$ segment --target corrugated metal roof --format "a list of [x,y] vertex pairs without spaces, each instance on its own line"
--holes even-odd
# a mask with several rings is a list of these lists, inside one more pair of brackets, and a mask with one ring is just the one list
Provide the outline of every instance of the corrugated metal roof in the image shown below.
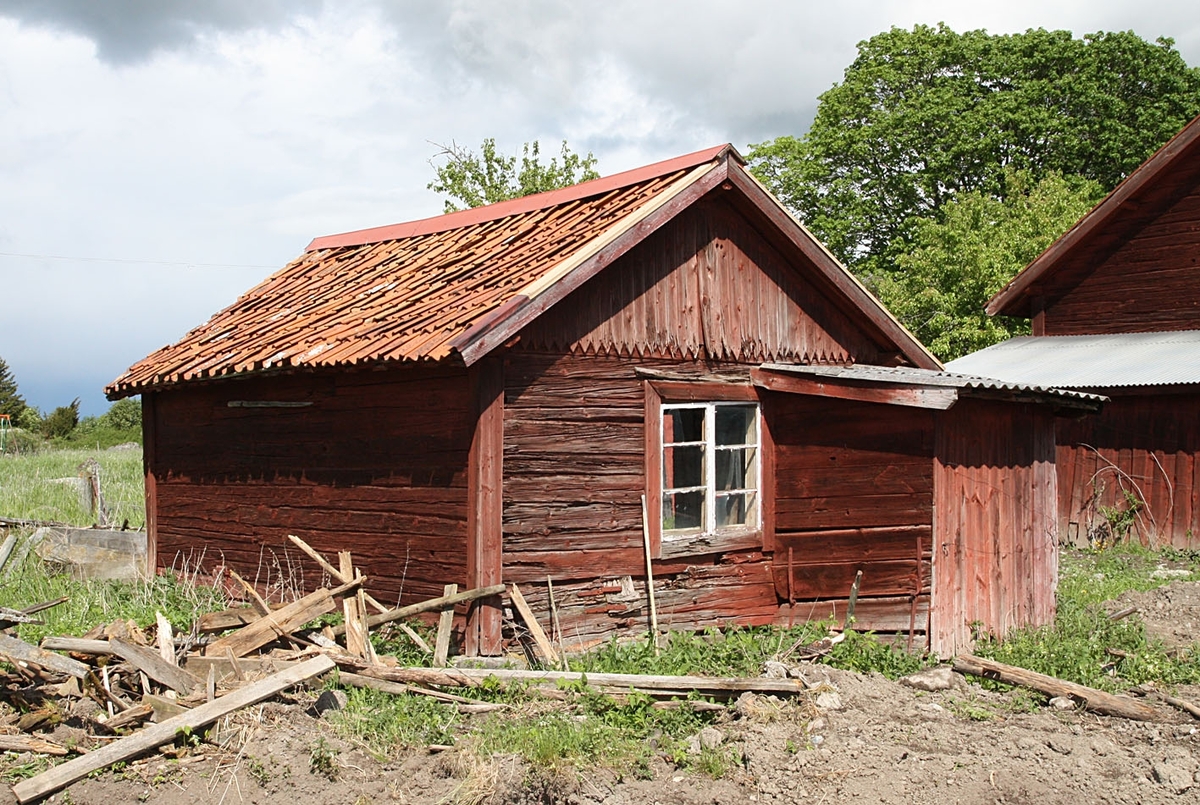
[[1013,382],[1046,385],[1064,388],[1110,388],[1200,383],[1200,330],[1185,331],[1060,336],[1027,336],[1014,338],[947,363],[948,370],[1006,379]]
[[614,232],[636,224],[645,210],[662,205],[714,167],[731,148],[724,146],[556,191],[417,222],[316,239],[302,255],[184,337],[139,361],[105,389],[110,397],[127,396],[157,386],[272,368],[350,365],[368,361],[443,359],[456,348],[456,340],[489,323],[506,303],[536,295]]
[[861,365],[837,366],[782,364],[762,364],[762,369],[825,378],[862,382],[1002,392],[1051,398],[1101,403],[1108,399],[1103,396],[1036,384],[1004,381],[989,377],[950,371],[937,371],[912,367],[885,367]]

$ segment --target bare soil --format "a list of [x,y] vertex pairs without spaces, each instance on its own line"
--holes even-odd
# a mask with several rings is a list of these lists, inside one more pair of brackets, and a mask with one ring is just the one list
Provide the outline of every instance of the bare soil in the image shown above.
[[[302,691],[232,717],[218,737],[228,742],[227,750],[206,743],[177,760],[160,754],[80,782],[54,801],[98,805],[140,801],[168,805],[188,803],[408,803],[464,802],[565,803],[617,805],[825,802],[902,803],[1176,803],[1200,801],[1200,722],[1173,710],[1165,723],[1144,724],[1044,706],[1023,692],[994,693],[954,674],[952,689],[928,694],[883,678],[813,666],[804,671],[809,682],[829,681],[825,697],[799,705],[779,705],[767,700],[744,699],[730,716],[704,735],[732,760],[720,780],[661,760],[646,780],[602,769],[552,773],[534,771],[505,756],[483,764],[465,752],[416,750],[386,762],[338,738],[330,724],[305,712],[316,694]],[[1149,593],[1125,593],[1110,609],[1139,605],[1151,632],[1180,645],[1194,643],[1200,623],[1200,584],[1177,581]],[[1200,688],[1180,688],[1176,696],[1200,704]],[[0,803],[13,801],[5,788]]]

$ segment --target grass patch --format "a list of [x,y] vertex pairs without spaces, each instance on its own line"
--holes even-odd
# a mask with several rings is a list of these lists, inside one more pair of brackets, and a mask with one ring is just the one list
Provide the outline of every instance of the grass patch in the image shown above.
[[331,722],[340,734],[365,747],[381,759],[393,757],[402,749],[434,744],[447,745],[455,743],[460,717],[454,708],[428,696],[412,695],[395,695],[362,688],[343,688],[348,698],[346,707],[330,716]]
[[[624,642],[611,641],[598,649],[571,661],[572,670],[595,673],[634,673],[664,675],[758,676],[766,661],[785,651],[798,641],[807,644],[828,635],[828,622],[811,622],[788,629],[777,627],[729,627],[722,631],[712,628],[700,633],[672,632],[657,656],[648,641]],[[877,672],[893,679],[916,671],[931,664],[931,658],[911,654],[896,646],[884,643],[872,633],[850,632],[822,662],[835,667],[866,673]]]
[[[1148,591],[1173,581],[1151,576],[1165,556],[1135,547],[1124,546],[1100,552],[1063,553],[1055,623],[1044,627],[1014,630],[1002,641],[986,636],[976,645],[977,655],[1111,692],[1147,682],[1169,685],[1200,684],[1200,665],[1196,649],[1169,651],[1160,641],[1148,639],[1143,622],[1136,615],[1112,622],[1102,604],[1128,590]],[[1199,578],[1193,563],[1191,581]],[[1125,653],[1125,657],[1115,656],[1109,649]]]
[[91,526],[96,520],[82,505],[75,485],[56,480],[79,477],[79,466],[88,459],[94,459],[100,464],[102,489],[111,522],[122,523],[127,519],[131,528],[143,528],[145,521],[144,483],[141,449],[132,449],[115,451],[71,449],[67,450],[48,450],[30,454],[0,455],[0,516],[11,518],[60,522],[80,526]]
[[31,553],[20,567],[5,568],[0,584],[0,605],[17,609],[66,596],[70,600],[37,615],[45,624],[23,624],[18,627],[19,637],[35,644],[47,635],[81,635],[94,627],[120,619],[132,620],[142,626],[155,622],[155,611],[160,611],[176,626],[187,626],[201,613],[223,609],[228,604],[220,590],[178,579],[174,574],[159,575],[145,581],[127,582],[96,580],[76,580],[67,575],[51,575],[37,556]]

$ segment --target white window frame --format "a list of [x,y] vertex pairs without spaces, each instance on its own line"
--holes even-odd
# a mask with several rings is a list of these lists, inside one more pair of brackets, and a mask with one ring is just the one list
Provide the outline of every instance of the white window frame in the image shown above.
[[[660,478],[659,493],[661,501],[670,493],[704,491],[705,522],[702,529],[667,529],[660,518],[659,524],[662,542],[676,542],[708,536],[753,532],[761,529],[763,504],[762,487],[763,465],[762,432],[762,412],[760,403],[745,401],[691,401],[661,404],[658,417],[660,464],[665,475],[667,449],[674,447],[704,445],[703,485],[686,487],[666,487],[665,478]],[[744,449],[751,446],[755,451],[753,488],[721,490],[722,494],[754,494],[753,516],[745,523],[717,527],[716,453],[721,450]],[[754,407],[754,443],[717,447],[716,442],[716,411],[722,407]],[[664,425],[667,411],[684,409],[704,409],[704,442],[670,442]]]

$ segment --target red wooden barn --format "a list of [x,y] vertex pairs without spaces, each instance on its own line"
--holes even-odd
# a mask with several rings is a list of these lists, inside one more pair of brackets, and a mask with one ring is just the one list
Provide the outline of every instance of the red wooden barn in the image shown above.
[[[730,622],[763,624],[842,615],[856,570],[864,571],[857,620],[863,627],[918,634],[943,654],[965,643],[974,620],[995,631],[1051,618],[1055,577],[1053,417],[1057,411],[1096,408],[1089,396],[950,376],[746,171],[737,153],[727,145],[554,192],[420,221],[316,239],[301,256],[201,326],[135,365],[107,389],[111,399],[140,393],[144,406],[148,527],[158,566],[200,553],[250,573],[293,532],[323,552],[349,548],[370,576],[375,597],[408,602],[439,595],[447,582],[473,588],[504,581],[521,583],[534,610],[547,611],[547,580],[552,578],[565,641],[576,645],[647,627],[642,497],[646,495],[659,621],[664,628],[691,629]],[[501,600],[484,600],[461,613],[463,651],[493,655],[502,648]]]
[[1032,318],[1032,336],[1011,340],[952,362],[952,369],[1015,381],[1097,391],[1111,398],[1102,415],[1061,423],[1058,434],[1059,530],[1064,539],[1079,544],[1113,537],[1112,529],[1132,525],[1130,535],[1151,546],[1200,547],[1200,274],[1200,121],[1199,117],[1149,159],[989,302],[988,313]]

